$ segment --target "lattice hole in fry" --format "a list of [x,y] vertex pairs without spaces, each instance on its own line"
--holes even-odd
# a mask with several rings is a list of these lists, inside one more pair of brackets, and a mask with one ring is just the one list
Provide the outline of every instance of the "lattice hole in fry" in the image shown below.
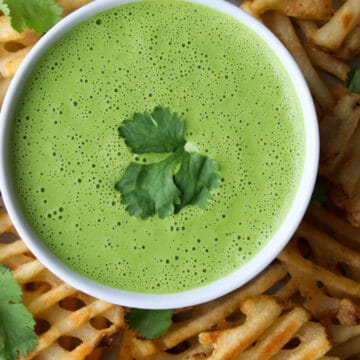
[[35,332],[38,336],[44,333],[50,329],[51,325],[47,320],[39,318],[38,318],[36,319],[35,320],[36,324],[35,325]]
[[74,350],[84,342],[80,339],[80,338],[72,336],[60,336],[57,341],[60,346],[67,351],[71,352],[72,351]]
[[14,53],[23,49],[26,47],[25,45],[19,42],[14,41],[11,41],[4,43],[4,48],[7,52]]
[[96,329],[99,330],[101,330],[109,328],[113,324],[110,320],[103,316],[97,316],[89,320],[91,326]]
[[48,282],[44,281],[32,281],[23,285],[23,291],[32,292],[36,292],[39,294],[45,293],[49,291],[52,287]]
[[175,323],[180,323],[188,320],[192,318],[194,314],[194,313],[190,308],[189,310],[185,310],[175,313],[172,317],[172,321]]
[[335,264],[336,269],[340,275],[345,276],[345,277],[350,276],[351,272],[348,265],[348,264],[344,263],[346,262],[339,261]]
[[226,322],[227,322],[233,326],[237,326],[243,324],[246,320],[246,315],[238,309],[237,310],[225,318]]
[[11,243],[17,240],[18,240],[18,235],[12,232],[5,232],[1,234],[0,235],[0,242],[3,243]]
[[167,353],[172,354],[180,354],[191,348],[191,342],[188,340],[186,340],[184,341],[170,349],[166,350]]
[[296,244],[299,251],[302,256],[302,257],[306,259],[311,257],[313,253],[312,250],[312,249],[308,241],[305,237],[301,237],[301,236],[296,239]]
[[86,303],[82,300],[76,297],[71,297],[71,296],[63,299],[59,302],[59,306],[64,309],[70,311],[75,311],[82,308],[82,307],[86,306]]
[[293,338],[289,341],[289,342],[284,345],[283,349],[289,350],[297,348],[301,343],[301,340],[299,338],[295,337]]

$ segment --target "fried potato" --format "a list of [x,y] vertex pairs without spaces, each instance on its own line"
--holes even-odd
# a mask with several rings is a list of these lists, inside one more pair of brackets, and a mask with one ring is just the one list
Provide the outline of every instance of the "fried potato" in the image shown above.
[[93,1],[91,0],[57,0],[57,3],[62,7],[64,11],[63,15],[66,15],[75,10]]
[[38,344],[32,353],[28,355],[25,359],[47,360],[64,358],[69,359],[83,359],[98,347],[102,339],[113,334],[124,326],[124,311],[122,307],[113,305],[103,301],[95,299],[78,291],[62,281],[48,271],[29,251],[23,242],[19,240],[8,242],[1,241],[9,236],[13,239],[18,237],[6,213],[0,212],[0,263],[10,268],[17,281],[23,286],[23,302],[32,314],[36,322],[35,330],[39,337]]
[[300,307],[296,307],[282,315],[274,321],[272,325],[266,329],[266,331],[257,339],[256,344],[237,356],[236,355],[236,360],[260,359],[272,359],[277,354],[282,351],[283,347],[296,336],[301,327],[309,320],[310,314]]
[[360,26],[357,26],[354,30],[350,32],[350,34],[346,37],[341,46],[336,52],[336,56],[340,59],[345,60],[350,60],[359,55],[360,53]]
[[328,72],[328,73],[333,75],[344,81],[347,79],[347,75],[350,69],[350,66],[337,58],[314,47],[308,43],[303,43],[306,51],[313,65],[319,68]]
[[352,338],[345,342],[333,348],[329,353],[329,355],[336,356],[337,356],[341,359],[358,359],[358,357],[353,357],[351,356],[355,355],[359,356],[360,352],[360,336],[359,336]]
[[240,302],[238,311],[214,325],[209,329],[195,336],[190,337],[167,351],[161,350],[157,341],[143,340],[137,338],[135,333],[131,331],[125,331],[122,349],[119,355],[119,360],[129,359],[136,360],[207,359],[259,360],[276,359],[319,359],[330,349],[331,345],[324,328],[319,324],[309,321],[311,315],[301,307],[279,301],[276,297],[269,295],[255,295],[247,298]]
[[213,331],[201,333],[199,335],[199,340],[201,344],[207,344],[212,346],[215,349],[208,359],[215,360],[221,360],[232,359],[237,355],[250,346],[275,320],[280,314],[282,310],[282,306],[273,298],[264,296],[247,298],[240,306],[241,311],[246,315],[246,321],[242,324],[238,326],[223,330]]
[[339,98],[331,113],[324,116],[320,121],[319,129],[320,131],[320,139],[322,144],[321,149],[321,169],[325,174],[330,172],[334,169],[346,150],[346,148],[358,125],[360,117],[360,94],[357,94],[348,92]]
[[255,12],[252,8],[252,1],[250,0],[246,0],[242,2],[241,1],[240,8],[248,13],[254,17],[258,19],[256,20],[262,21],[261,16]]
[[33,46],[29,46],[10,54],[4,57],[0,60],[0,74],[5,78],[9,78],[13,77],[16,71],[26,56],[29,52]]
[[339,185],[346,195],[352,198],[355,193],[360,179],[360,170],[359,166],[360,156],[360,127],[357,126],[353,134],[349,140],[341,157],[337,161],[337,163],[335,167],[327,177],[332,179],[332,183]]
[[332,236],[343,245],[348,247],[359,252],[360,250],[360,233],[359,229],[355,228],[348,223],[344,218],[336,215],[332,212],[320,206],[313,205],[309,207],[306,216],[306,221],[313,224]]
[[300,342],[298,346],[293,349],[283,349],[279,354],[272,357],[272,360],[304,359],[302,360],[311,359],[318,359],[322,358],[322,355],[325,355],[331,347],[331,344],[327,336],[325,329],[318,323],[308,322],[301,328],[295,336]]
[[336,101],[335,97],[330,91],[326,84],[315,70],[302,44],[301,43],[289,18],[282,14],[274,12],[269,12],[263,16],[264,22],[279,38],[293,55],[299,66],[307,82],[312,93],[321,106],[323,108],[327,109],[331,108]]
[[327,327],[327,332],[332,341],[335,346],[339,344],[341,344],[347,341],[352,338],[360,336],[360,325],[351,326],[335,324],[332,324]]
[[248,297],[265,292],[270,289],[287,275],[286,271],[278,264],[274,264],[249,283],[240,289],[219,299],[195,307],[187,311],[188,319],[183,321],[175,322],[171,329],[164,335],[157,340],[161,349],[165,350],[174,347],[185,340],[202,332],[214,326],[224,319],[236,310],[241,302]]
[[312,38],[313,42],[317,45],[323,48],[333,51],[338,50],[346,37],[355,27],[359,25],[360,21],[360,4],[358,0],[348,0],[343,2],[343,4],[335,13],[331,19],[315,32]]
[[251,8],[257,14],[262,14],[270,10],[275,10],[284,14],[288,16],[303,19],[322,20],[330,18],[334,11],[333,3],[329,0],[253,0]]

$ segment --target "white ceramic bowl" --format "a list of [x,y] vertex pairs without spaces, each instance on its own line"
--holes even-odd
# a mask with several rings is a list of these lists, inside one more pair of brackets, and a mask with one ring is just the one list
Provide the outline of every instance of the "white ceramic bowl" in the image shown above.
[[8,136],[13,111],[22,82],[37,61],[51,44],[55,42],[62,34],[83,21],[96,14],[112,7],[132,2],[137,0],[104,0],[94,2],[82,8],[64,19],[51,29],[36,45],[24,61],[13,80],[5,98],[1,113],[0,126],[1,147],[0,152],[0,184],[4,203],[17,230],[29,248],[44,265],[55,274],[74,287],[93,296],[110,302],[132,307],[145,308],[176,308],[201,303],[223,295],[246,283],[271,263],[293,235],[304,214],[311,196],[317,173],[319,146],[317,122],[312,99],[303,77],[292,57],[275,36],[260,23],[238,8],[222,0],[187,0],[192,2],[202,4],[231,16],[246,25],[266,41],[278,56],[292,81],[298,94],[304,116],[306,143],[305,164],[303,174],[294,200],[290,210],[282,224],[274,236],[262,250],[247,263],[238,270],[223,278],[203,287],[178,293],[156,295],[152,294],[143,294],[115,289],[98,283],[82,276],[67,267],[52,254],[47,249],[37,237],[27,223],[19,206],[15,199],[12,181],[9,175]]

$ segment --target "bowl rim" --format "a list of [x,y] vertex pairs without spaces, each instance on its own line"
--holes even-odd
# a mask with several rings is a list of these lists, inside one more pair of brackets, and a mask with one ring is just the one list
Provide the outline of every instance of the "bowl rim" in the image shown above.
[[7,156],[9,124],[13,114],[17,96],[21,92],[23,79],[46,50],[67,31],[92,16],[113,7],[144,0],[103,0],[93,2],[81,8],[64,18],[45,34],[35,45],[25,59],[15,75],[6,94],[0,116],[0,186],[4,203],[11,219],[20,236],[28,247],[44,266],[61,279],[75,288],[83,292],[108,302],[131,307],[153,309],[160,309],[177,308],[194,305],[215,299],[240,287],[252,279],[269,265],[286,245],[296,230],[305,212],[310,200],[316,179],[319,157],[319,139],[315,108],[309,89],[303,76],[295,61],[280,41],[261,23],[239,8],[223,0],[181,0],[188,2],[204,5],[235,18],[263,39],[273,51],[280,61],[292,82],[299,99],[303,113],[303,117],[305,133],[305,146],[304,167],[299,185],[289,211],[276,233],[256,255],[240,268],[222,278],[201,287],[180,292],[165,294],[147,294],[116,289],[96,282],[79,274],[65,265],[44,246],[29,226],[16,201],[9,174],[9,161]]

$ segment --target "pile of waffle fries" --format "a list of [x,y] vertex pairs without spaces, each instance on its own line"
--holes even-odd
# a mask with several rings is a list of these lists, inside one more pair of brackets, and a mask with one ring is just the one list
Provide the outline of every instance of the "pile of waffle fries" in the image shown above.
[[[138,334],[126,328],[124,314],[127,309],[93,298],[74,289],[57,278],[41,265],[19,238],[5,211],[0,212],[0,262],[10,268],[23,289],[23,302],[34,316],[39,342],[35,350],[25,359],[100,359],[106,347],[110,346],[115,333],[119,360],[224,359],[244,360],[321,359],[360,359],[360,227],[360,125],[360,95],[347,91],[345,83],[350,64],[359,60],[360,48],[360,0],[333,1],[329,0],[244,0],[240,6],[271,29],[292,53],[304,75],[312,92],[318,115],[321,140],[321,160],[319,174],[326,182],[329,196],[324,206],[311,205],[295,235],[278,259],[253,280],[238,290],[219,299],[200,305],[174,311],[173,324],[167,333],[155,340],[141,339]],[[31,31],[20,33],[13,31],[4,16],[0,16],[0,101],[2,101],[11,80],[22,60],[40,37]],[[85,4],[90,0],[57,0],[67,14]]]

